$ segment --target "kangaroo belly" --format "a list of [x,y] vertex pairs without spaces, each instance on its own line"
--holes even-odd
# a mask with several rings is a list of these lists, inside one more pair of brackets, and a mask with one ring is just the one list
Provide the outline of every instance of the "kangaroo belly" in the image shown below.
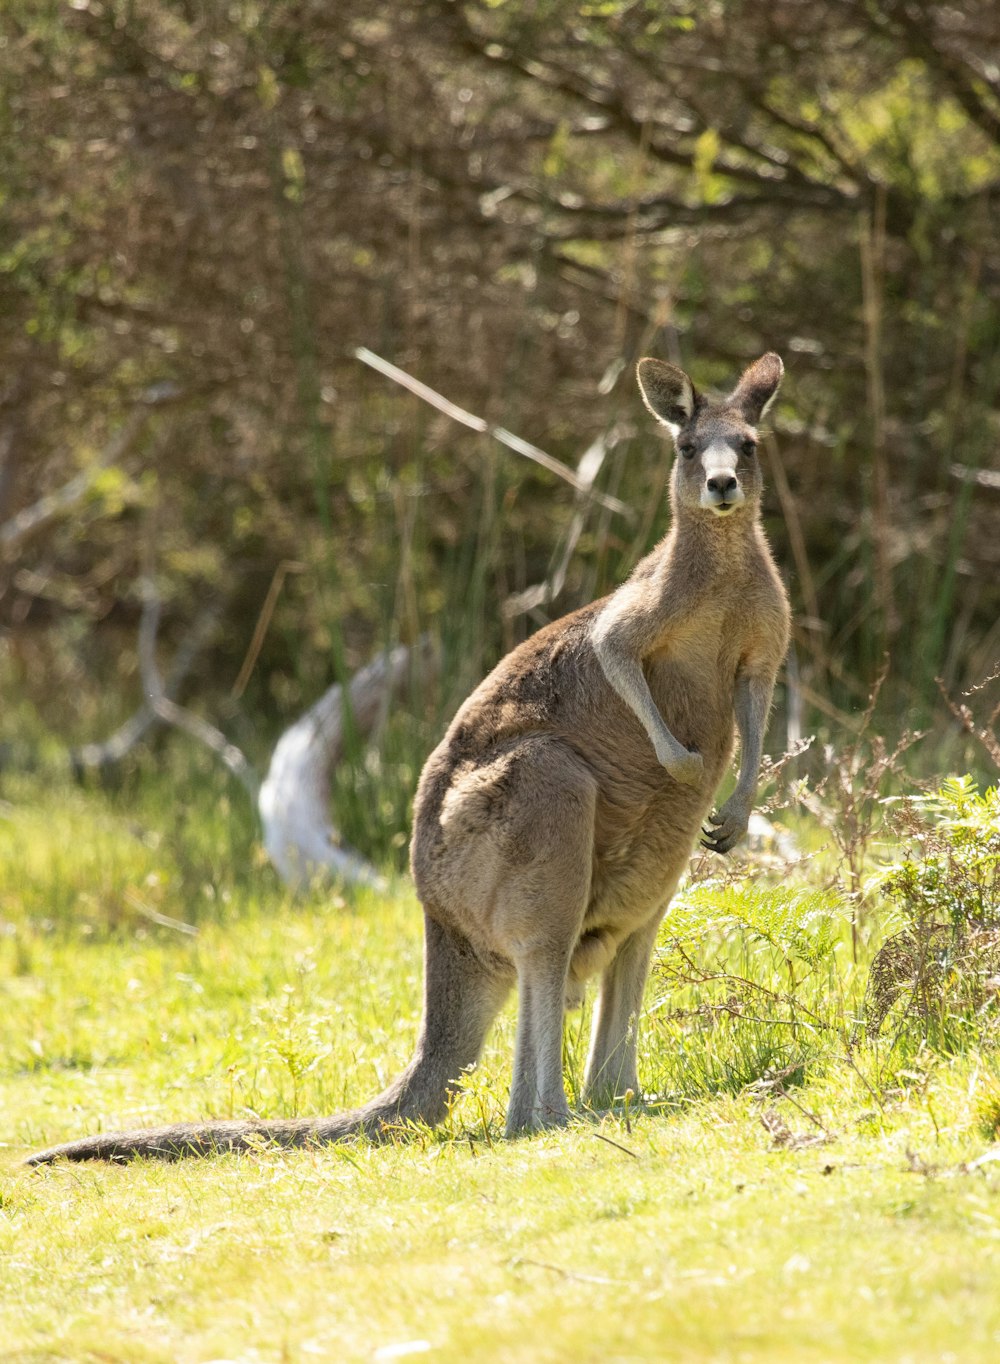
[[[640,926],[667,903],[686,868],[712,800],[712,790],[680,789],[670,782],[670,790],[664,789],[628,821],[622,820],[622,812],[598,803],[590,895],[584,923],[584,930],[609,929],[619,941]],[[662,787],[668,787],[665,773]]]

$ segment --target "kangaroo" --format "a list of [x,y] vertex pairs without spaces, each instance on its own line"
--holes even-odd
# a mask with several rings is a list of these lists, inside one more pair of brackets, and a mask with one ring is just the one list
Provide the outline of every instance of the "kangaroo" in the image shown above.
[[[585,1075],[586,1102],[601,1110],[630,1090],[639,1096],[636,1027],[657,929],[700,834],[705,847],[724,854],[745,834],[755,793],[775,678],[788,644],[789,606],[760,522],[761,474],[756,452],[758,423],[777,391],[784,368],[772,352],[750,365],[729,397],[710,401],[681,369],[649,357],[638,362],[638,384],[649,411],[673,433],[677,451],[670,484],[671,524],[666,536],[615,592],[544,627],[505,657],[462,706],[423,769],[416,797],[410,863],[425,917],[424,1005],[415,1057],[395,1082],[363,1108],[324,1118],[266,1121],[219,1121],[99,1135],[38,1152],[30,1161],[198,1156],[270,1142],[292,1148],[335,1142],[359,1133],[377,1141],[407,1120],[436,1124],[445,1116],[463,1070],[477,1063],[489,1027],[515,984],[519,1008],[506,1132],[510,1137],[570,1120],[560,1060],[564,1014],[590,977],[600,977]],[[711,816],[712,797],[731,759],[736,721],[742,757],[734,791]]]

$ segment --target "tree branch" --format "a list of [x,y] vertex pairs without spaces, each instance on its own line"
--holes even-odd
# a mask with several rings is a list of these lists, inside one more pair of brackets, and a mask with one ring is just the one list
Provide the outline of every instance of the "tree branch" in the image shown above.
[[[148,700],[144,700],[135,713],[103,742],[86,744],[71,753],[70,760],[74,772],[78,777],[87,771],[106,772],[122,761],[127,755],[162,719]],[[163,694],[169,701],[174,699],[191,671],[198,656],[214,634],[220,620],[220,606],[216,604],[201,612],[179,646],[163,683]],[[143,612],[148,609],[144,601]]]
[[355,357],[405,388],[454,420],[482,434],[488,434],[508,448],[542,466],[568,483],[579,493],[628,518],[633,518],[632,509],[618,499],[596,491],[568,466],[534,445],[501,427],[496,426],[458,406],[398,367],[383,359],[365,347],[359,347],[352,352]]
[[239,781],[255,805],[261,785],[257,774],[240,749],[230,742],[222,732],[201,717],[180,706],[168,696],[156,659],[156,643],[162,606],[160,597],[151,576],[147,574],[142,580],[143,606],[139,629],[138,650],[141,675],[148,705],[158,719],[184,731],[210,749]]
[[74,508],[84,499],[100,472],[122,459],[134,445],[149,416],[148,410],[137,407],[130,412],[123,425],[94,462],[54,492],[44,495],[29,507],[23,509],[0,527],[0,559],[13,557],[27,541],[54,521]]
[[1000,145],[1000,114],[984,100],[976,84],[986,85],[995,97],[996,92],[963,58],[934,42],[937,34],[926,7],[898,1],[885,5],[885,18],[873,7],[869,12],[871,21],[884,30],[894,28],[908,46],[911,53],[916,56],[932,71],[938,74],[969,118],[996,144]]
[[[345,723],[343,687],[338,683],[331,687],[277,742],[258,800],[266,850],[283,881],[292,888],[304,888],[320,874],[329,873],[355,883],[376,886],[385,884],[373,866],[352,850],[343,846],[328,817],[330,773],[343,754]],[[436,658],[426,637],[412,651],[402,645],[375,659],[351,679],[347,703],[355,728],[363,734],[371,730],[384,706],[407,684],[414,668],[425,678],[436,668]]]
[[[666,124],[661,118],[635,113],[620,90],[593,81],[550,60],[519,56],[512,48],[496,40],[478,35],[459,6],[448,6],[455,44],[463,51],[483,61],[504,66],[518,76],[564,94],[593,109],[599,110],[621,134],[655,160],[691,171],[694,165],[695,151],[681,149],[676,143],[693,132]],[[738,138],[729,137],[720,129],[721,140],[762,161],[772,173],[766,174],[724,156],[716,159],[713,170],[717,174],[735,182],[768,188],[774,197],[781,186],[793,200],[801,189],[819,196],[824,205],[846,197],[835,187],[814,179],[793,163],[786,165],[761,148]],[[692,109],[702,132],[708,125],[703,116]],[[626,48],[635,60],[637,54]],[[729,75],[720,67],[720,74]]]

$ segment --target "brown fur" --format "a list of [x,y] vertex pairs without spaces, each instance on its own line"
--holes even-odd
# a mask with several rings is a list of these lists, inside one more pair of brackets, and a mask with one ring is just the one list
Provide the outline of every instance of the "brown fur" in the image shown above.
[[674,432],[679,450],[671,481],[672,528],[617,592],[545,627],[506,657],[465,702],[425,766],[416,797],[411,861],[426,923],[424,1016],[416,1056],[399,1080],[364,1108],[328,1119],[191,1125],[89,1138],[41,1153],[32,1160],[173,1156],[243,1148],[265,1139],[296,1147],[362,1133],[376,1138],[398,1120],[440,1121],[461,1069],[476,1062],[488,1028],[515,982],[520,997],[508,1134],[565,1122],[569,1115],[561,1071],[563,1010],[592,975],[601,978],[585,1079],[589,1103],[602,1107],[637,1086],[636,1024],[655,934],[732,756],[735,719],[742,741],[742,763],[736,790],[704,832],[707,845],[726,852],[744,833],[752,804],[774,679],[787,645],[789,608],[759,521],[761,478],[755,454],[755,425],[781,380],[781,360],[769,354],[750,367],[729,399],[712,403],[699,396],[684,372],[655,360],[640,361],[639,381],[647,407]]

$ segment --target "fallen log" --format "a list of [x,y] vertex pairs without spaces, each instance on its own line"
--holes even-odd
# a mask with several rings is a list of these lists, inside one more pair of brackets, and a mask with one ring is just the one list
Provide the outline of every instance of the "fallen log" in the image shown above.
[[[354,883],[378,886],[385,884],[373,866],[357,853],[342,844],[328,814],[331,771],[344,753],[346,722],[343,686],[335,684],[278,740],[257,803],[263,829],[263,841],[269,857],[285,884],[298,890],[327,873]],[[413,650],[401,645],[374,659],[352,679],[348,691],[348,704],[354,728],[361,736],[369,733],[392,699],[405,689],[415,672],[426,679],[435,669],[435,654],[425,637]]]

